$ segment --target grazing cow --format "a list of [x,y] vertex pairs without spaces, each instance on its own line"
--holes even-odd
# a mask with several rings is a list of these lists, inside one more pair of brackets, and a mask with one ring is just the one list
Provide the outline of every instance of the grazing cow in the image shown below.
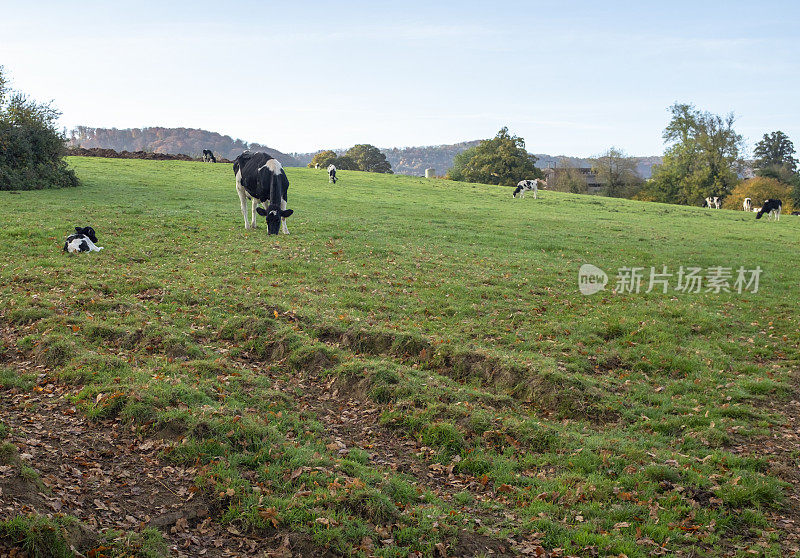
[[332,164],[330,164],[327,169],[328,170],[329,178],[329,182],[331,182],[335,184],[337,180],[336,177],[336,171],[337,171],[336,167]]
[[72,234],[67,237],[62,251],[73,253],[94,251],[98,252],[104,248],[96,246],[97,238],[94,229],[90,226],[85,227],[75,227],[75,234]]
[[[239,196],[246,229],[256,229],[256,212],[260,215],[266,217],[268,234],[278,234],[281,227],[284,234],[290,234],[284,220],[294,212],[286,209],[289,181],[279,161],[264,152],[251,153],[247,151],[237,157],[234,162],[233,167],[236,178],[236,188]],[[251,199],[251,222],[247,222],[246,199]]]
[[769,214],[768,218],[774,218],[775,221],[779,220],[782,207],[782,203],[780,199],[769,199],[765,200],[764,204],[757,214],[755,219],[759,219],[765,214]]
[[512,197],[516,198],[519,195],[520,198],[524,198],[525,191],[533,191],[534,199],[537,199],[538,185],[541,181],[543,189],[545,185],[545,182],[539,179],[534,179],[532,180],[523,180],[518,183],[515,189],[512,193]]
[[743,206],[743,210],[746,212],[750,212],[752,209],[752,203],[751,198],[748,197],[744,199]]
[[205,162],[209,162],[216,163],[216,159],[211,150],[203,149],[203,161]]

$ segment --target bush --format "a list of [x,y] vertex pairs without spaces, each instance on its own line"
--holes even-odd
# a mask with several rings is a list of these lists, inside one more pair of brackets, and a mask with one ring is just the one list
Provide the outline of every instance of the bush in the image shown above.
[[751,197],[753,207],[760,207],[766,199],[775,198],[779,199],[783,202],[782,213],[787,214],[794,210],[792,195],[792,187],[773,178],[761,177],[757,177],[742,182],[734,188],[730,195],[723,201],[723,208],[737,210],[741,210],[743,206],[743,202],[746,197]]
[[65,137],[56,130],[56,123],[59,113],[48,104],[39,105],[21,93],[11,91],[7,89],[2,67],[0,67],[0,190],[30,190],[78,186],[78,180],[73,171],[67,167],[63,157],[65,150]]

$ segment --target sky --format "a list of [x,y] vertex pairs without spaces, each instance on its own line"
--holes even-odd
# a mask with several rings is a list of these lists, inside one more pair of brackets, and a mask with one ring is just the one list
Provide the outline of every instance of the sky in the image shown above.
[[588,157],[614,146],[639,157],[664,153],[662,134],[673,102],[689,103],[716,114],[736,113],[736,129],[751,149],[765,133],[782,129],[800,148],[800,1],[639,1],[635,2],[505,1],[303,2],[170,1],[102,2],[27,2],[0,0],[0,61],[14,88],[61,110],[60,125],[125,128],[154,126],[202,128],[288,152],[306,152],[368,143],[382,147],[433,145],[493,137],[502,126],[525,139],[528,152]]

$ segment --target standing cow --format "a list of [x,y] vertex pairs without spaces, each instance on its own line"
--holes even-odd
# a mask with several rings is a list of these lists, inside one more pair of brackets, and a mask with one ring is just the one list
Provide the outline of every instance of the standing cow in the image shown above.
[[[236,158],[233,165],[233,169],[236,177],[236,188],[240,199],[241,207],[246,229],[256,229],[256,212],[260,215],[266,217],[268,234],[278,234],[281,228],[284,234],[289,234],[285,219],[293,214],[293,210],[286,209],[287,203],[288,179],[279,161],[264,152],[251,153],[246,151]],[[251,200],[251,222],[247,222],[246,199]]]
[[328,170],[329,178],[329,182],[336,183],[336,171],[337,171],[336,167],[332,164],[330,164],[327,169]]
[[517,197],[524,198],[525,191],[533,191],[534,199],[537,199],[538,185],[541,181],[541,183],[544,188],[545,183],[543,180],[537,179],[531,180],[523,180],[518,183],[515,189],[512,193],[512,197]]
[[216,163],[216,159],[211,150],[203,149],[203,161],[205,162],[209,162]]

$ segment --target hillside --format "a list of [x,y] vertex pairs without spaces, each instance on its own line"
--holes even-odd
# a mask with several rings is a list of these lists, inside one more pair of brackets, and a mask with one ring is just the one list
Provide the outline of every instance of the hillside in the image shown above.
[[216,156],[232,160],[246,149],[266,152],[282,161],[285,166],[296,166],[300,164],[291,156],[269,147],[256,143],[248,143],[238,139],[233,139],[229,136],[200,129],[186,128],[169,128],[157,127],[126,129],[106,128],[95,128],[79,126],[70,132],[68,145],[72,147],[113,149],[119,152],[124,151],[134,152],[141,151],[168,154],[183,154],[196,158],[201,157],[203,149],[212,150]]
[[[6,253],[0,268],[0,556],[31,537],[54,546],[64,536],[82,555],[133,556],[381,556],[385,557],[560,556],[794,556],[800,531],[798,507],[796,372],[800,351],[794,296],[800,276],[794,257],[800,234],[791,215],[767,224],[751,214],[550,192],[514,200],[505,187],[346,171],[331,185],[324,170],[290,168],[288,236],[268,237],[263,224],[246,232],[228,164],[72,157],[68,161],[82,181],[78,189],[0,194]],[[60,245],[73,226],[93,225],[103,252],[65,256]],[[592,263],[609,274],[606,289],[588,297],[579,292],[578,268]],[[703,289],[679,291],[678,268],[699,267]],[[762,270],[759,289],[732,285],[739,268]],[[719,265],[734,270],[728,289],[705,288]],[[646,288],[650,270],[671,272],[668,292]],[[642,285],[617,279],[621,269],[643,268]],[[38,555],[69,555],[46,547]]]

